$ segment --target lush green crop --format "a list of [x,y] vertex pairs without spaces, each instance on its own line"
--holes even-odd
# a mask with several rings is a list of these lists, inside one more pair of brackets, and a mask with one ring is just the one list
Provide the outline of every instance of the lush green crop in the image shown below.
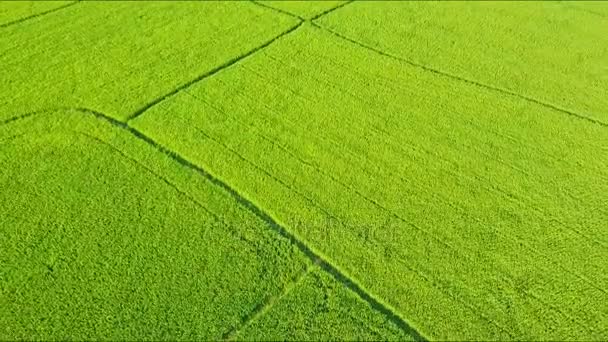
[[207,167],[264,208],[371,291],[381,297],[429,335],[437,338],[480,339],[571,339],[604,336],[608,318],[606,300],[608,235],[604,229],[607,216],[604,193],[608,193],[608,132],[605,127],[504,93],[437,75],[354,45],[312,25],[305,25],[253,57],[191,87],[134,120],[133,125],[198,164]]
[[118,339],[123,340],[338,340],[602,340],[608,337],[608,77],[607,5],[600,3],[570,2],[281,2],[0,2],[0,340]]

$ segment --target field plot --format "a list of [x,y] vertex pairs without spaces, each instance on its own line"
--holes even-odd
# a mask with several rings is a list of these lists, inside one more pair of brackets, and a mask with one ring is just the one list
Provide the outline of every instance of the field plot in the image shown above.
[[604,228],[608,213],[604,193],[608,192],[608,131],[603,127],[521,99],[426,72],[334,38],[332,34],[307,24],[258,54],[184,91],[134,120],[131,124],[179,153],[219,175],[274,216],[400,312],[433,338],[517,339],[602,337],[608,322],[608,306],[606,302],[608,234]]
[[[219,339],[242,325],[244,319],[269,298],[278,297],[311,267],[311,261],[289,241],[270,229],[267,224],[237,205],[229,196],[210,184],[197,179],[191,170],[182,167],[130,134],[85,112],[55,113],[0,127],[0,184],[1,188],[0,243],[2,270],[0,277],[0,339]],[[328,332],[328,338],[335,338],[345,333],[354,338],[366,336],[371,331],[383,331],[381,316],[353,293],[350,303],[333,303],[332,309],[346,311],[363,320],[361,328],[344,317],[345,330]],[[341,283],[333,283],[337,294],[350,293]],[[303,334],[311,327],[305,326],[298,331]],[[291,302],[296,309],[300,305],[297,300]]]
[[550,103],[556,106],[601,121],[608,126],[608,97],[605,92],[608,87],[608,30],[607,17],[608,5],[604,2],[580,4],[576,2],[447,2],[396,2],[379,6],[371,2],[357,2],[320,18],[319,24],[360,43],[408,60],[440,71]]
[[0,4],[0,28],[16,24],[25,20],[48,13],[61,8],[76,3],[73,1],[14,1],[9,2],[3,0]]
[[[93,108],[119,119],[123,119],[184,84],[240,55],[248,52],[294,26],[297,22],[292,18],[255,5],[239,2],[226,6],[205,2],[82,2],[43,18],[39,18],[3,29],[0,38],[2,74],[0,81],[0,120],[43,109],[63,107],[82,107]],[[240,22],[257,22],[244,29]]]
[[608,213],[608,6],[600,2],[467,2],[235,1],[231,2],[141,1],[119,2],[81,1],[77,2],[0,2],[0,340],[606,340],[608,336]]

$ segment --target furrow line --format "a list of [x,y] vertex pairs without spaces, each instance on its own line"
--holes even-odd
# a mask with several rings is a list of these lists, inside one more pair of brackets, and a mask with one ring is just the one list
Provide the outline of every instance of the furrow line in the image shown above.
[[309,197],[293,188],[267,171],[263,168],[252,162],[244,157],[236,151],[228,146],[207,134],[204,131],[200,130],[198,131],[207,138],[220,146],[236,156],[243,161],[247,163],[267,176],[280,184],[294,193],[304,198],[312,205],[317,208],[327,216],[339,222],[341,220],[334,215],[319,205],[317,205],[315,201]]
[[311,21],[312,26],[325,31],[343,40],[386,57],[390,58],[431,73],[456,80],[511,96],[552,109],[553,110],[573,117],[579,119],[608,128],[608,123],[601,121],[597,119],[565,109],[553,104],[545,102],[520,94],[504,89],[489,85],[483,83],[458,76],[420,64],[412,61],[383,51],[355,40],[326,27],[322,26],[315,22]]
[[81,1],[79,0],[80,1],[75,1],[43,12],[39,13],[26,17],[9,22],[8,23],[0,24],[0,29],[1,29],[14,25],[19,24],[26,21],[40,17],[65,9],[74,5],[75,5]]
[[141,115],[152,107],[160,103],[192,85],[225,69],[250,56],[255,53],[267,47],[276,41],[294,31],[302,25],[302,21],[261,45],[227,61],[220,65],[204,73],[174,89],[168,93],[153,100],[134,112],[126,118],[126,123],[136,118]]
[[[12,122],[28,118],[29,117],[48,112],[53,110],[48,110],[44,109],[46,110],[42,110],[31,112],[25,113],[18,116],[12,117],[11,118],[0,121],[0,126],[11,123]],[[58,109],[61,110],[61,109],[62,108]]]

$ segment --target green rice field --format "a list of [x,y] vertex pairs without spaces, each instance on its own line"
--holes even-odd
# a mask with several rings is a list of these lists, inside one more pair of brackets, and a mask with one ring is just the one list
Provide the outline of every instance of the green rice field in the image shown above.
[[608,2],[252,1],[0,1],[0,340],[364,340],[603,341],[608,339]]

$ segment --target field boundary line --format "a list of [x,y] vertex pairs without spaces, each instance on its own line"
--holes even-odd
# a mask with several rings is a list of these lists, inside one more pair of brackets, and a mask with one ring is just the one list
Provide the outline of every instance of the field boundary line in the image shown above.
[[28,118],[29,117],[50,112],[57,110],[69,110],[69,108],[65,107],[66,108],[61,107],[63,108],[53,109],[43,109],[35,111],[24,113],[23,114],[0,121],[0,126],[11,123],[12,122],[17,121]]
[[349,0],[339,4],[336,6],[325,10],[315,15],[309,19],[307,19],[297,14],[289,12],[285,10],[278,8],[273,7],[265,4],[261,1],[257,0],[250,0],[250,2],[258,6],[269,9],[278,13],[284,14],[300,20],[303,22],[311,22],[314,20],[318,19],[323,16],[341,8],[355,1],[356,0]]
[[150,168],[113,145],[103,140],[88,133],[80,131],[74,130],[69,131],[82,135],[99,143],[109,148],[113,151],[117,153],[122,157],[140,167],[144,170],[150,173],[157,178],[170,187],[174,189],[178,193],[191,201],[219,222],[221,222],[229,226],[223,219],[216,214],[211,211],[194,197],[178,188],[176,185],[163,176],[159,174]]
[[206,78],[210,77],[223,70],[267,47],[276,41],[298,29],[302,25],[303,21],[298,23],[262,44],[244,53],[232,58],[204,73],[161,96],[156,98],[131,114],[125,119],[126,123],[138,117],[151,108],[169,98],[177,94],[183,90]]
[[[309,204],[318,209],[327,217],[337,221],[337,222],[341,222],[341,220],[322,206],[318,202],[295,189],[291,186],[275,176],[262,167],[246,158],[233,149],[207,133],[203,129],[198,129],[198,132],[211,141],[234,155],[244,162],[250,165],[257,170],[290,191],[304,198]],[[194,98],[210,107],[216,108],[206,101],[186,91],[185,94]]]
[[75,5],[81,1],[79,0],[78,1],[74,1],[64,5],[35,14],[22,18],[7,23],[1,24],[0,25],[0,29],[3,29],[10,26],[19,24],[26,21],[47,15],[48,14],[62,10],[72,6]]
[[573,117],[579,119],[608,128],[608,123],[567,109],[562,108],[550,103],[541,101],[528,96],[517,93],[501,88],[493,86],[459,76],[455,75],[414,62],[405,58],[388,53],[348,37],[342,34],[315,22],[311,20],[311,25],[319,29],[327,32],[343,40],[386,57],[405,63],[409,65],[440,76],[445,77],[490,90],[515,97],[568,115]]
[[381,313],[403,331],[409,334],[417,341],[426,341],[430,340],[417,330],[397,313],[395,309],[376,298],[349,276],[328,261],[319,253],[315,251],[293,233],[287,229],[254,203],[242,195],[228,184],[201,167],[189,161],[177,153],[165,147],[137,129],[122,121],[95,110],[82,107],[58,107],[27,114],[11,121],[22,119],[39,114],[50,113],[63,110],[67,111],[71,110],[103,120],[116,127],[126,131],[172,159],[179,164],[195,171],[212,184],[224,190],[239,205],[256,216],[277,233],[297,247],[305,256],[340,283],[353,292],[370,305],[372,309]]
[[419,341],[425,341],[429,340],[425,337],[397,314],[395,310],[384,304],[371,295],[357,283],[314,251],[294,234],[289,231],[262,209],[239,193],[228,184],[213,175],[201,167],[187,160],[183,157],[175,152],[161,145],[143,133],[127,124],[102,114],[88,111],[92,114],[99,118],[118,123],[132,134],[154,147],[161,152],[167,155],[182,165],[196,171],[204,177],[211,183],[225,190],[234,200],[270,226],[273,230],[296,246],[303,254],[316,263],[325,271],[364,300],[375,310],[383,314],[391,321],[401,329],[412,336]]
[[350,4],[351,3],[355,1],[353,0],[348,0],[332,8],[326,10],[312,17],[309,21],[311,21],[311,22],[320,18],[328,14],[345,6]]
[[298,274],[292,281],[287,284],[279,294],[272,296],[268,296],[255,306],[252,311],[245,316],[237,326],[223,334],[222,340],[228,341],[232,341],[240,331],[249,326],[250,324],[266,314],[271,309],[286,296],[299,286],[304,279],[315,269],[315,263],[309,265]]
[[250,0],[250,2],[258,6],[289,16],[299,20],[302,22],[308,20],[296,14],[277,8],[265,4],[261,1],[255,0]]

